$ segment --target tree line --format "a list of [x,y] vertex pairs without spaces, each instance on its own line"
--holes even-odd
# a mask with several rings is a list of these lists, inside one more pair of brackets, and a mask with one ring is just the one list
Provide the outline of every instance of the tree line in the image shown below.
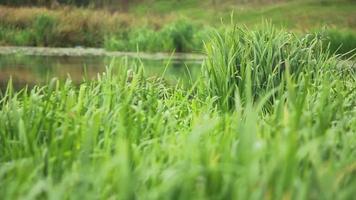
[[133,1],[131,0],[0,0],[0,4],[2,5],[13,6],[44,6],[51,7],[49,6],[68,5],[81,6],[86,7],[90,6],[95,7],[103,7],[108,5],[112,5],[114,4],[119,5],[123,7],[127,7],[131,2],[140,1],[138,0]]
[[[100,8],[114,6],[112,7],[118,8],[127,9],[130,4],[139,3],[150,3],[153,1],[160,1],[158,0],[0,0],[0,5],[15,6],[39,6],[54,7],[62,5],[68,5],[82,7],[87,7]],[[276,2],[281,1],[286,1],[284,0],[235,0],[230,2],[241,3],[246,3],[250,2],[257,3]],[[216,5],[227,0],[208,0],[212,5]],[[200,1],[198,0],[169,0],[172,2],[176,2],[193,1]],[[202,1],[204,0],[199,0]],[[319,0],[322,1],[324,0]],[[354,0],[349,0],[352,1]]]

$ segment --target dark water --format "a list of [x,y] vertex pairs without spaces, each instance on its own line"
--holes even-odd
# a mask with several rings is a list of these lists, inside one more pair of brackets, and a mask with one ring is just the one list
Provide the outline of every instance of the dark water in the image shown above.
[[[26,86],[43,85],[55,77],[62,81],[69,78],[75,83],[81,83],[85,74],[88,79],[95,79],[98,73],[104,72],[107,66],[112,65],[114,69],[122,66],[123,58],[97,57],[99,56],[87,57],[50,56],[35,56],[13,55],[0,55],[0,90],[4,91],[11,77],[13,84],[16,89],[20,89]],[[131,67],[137,63],[143,62],[145,73],[148,76],[157,76],[161,77],[164,71],[165,71],[164,79],[170,84],[174,84],[180,81],[188,85],[190,81],[196,79],[200,71],[201,64],[197,62],[187,61],[171,61],[165,60],[159,61],[145,60],[137,61],[139,60],[127,59]]]

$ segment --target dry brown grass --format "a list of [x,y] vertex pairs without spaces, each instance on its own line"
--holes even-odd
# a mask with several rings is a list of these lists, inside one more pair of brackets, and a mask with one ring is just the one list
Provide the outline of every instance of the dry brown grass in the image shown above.
[[129,30],[134,27],[146,26],[147,25],[152,27],[158,29],[170,21],[174,21],[174,17],[169,15],[165,16],[156,16],[152,15],[147,17],[138,17],[129,13],[111,12],[107,10],[97,10],[69,7],[62,7],[57,9],[53,9],[34,7],[23,7],[15,8],[3,6],[0,6],[0,27],[6,27],[18,30],[32,30],[38,16],[47,16],[55,21],[55,27],[51,35],[57,39],[50,45],[57,46],[65,44],[67,46],[80,45],[101,46],[105,36],[109,33],[114,33]]
[[36,16],[46,13],[47,14],[52,14],[50,11],[44,8],[36,8],[32,9],[28,8],[14,8],[2,6],[0,6],[0,23],[3,24],[7,24],[15,26],[21,28],[31,25],[31,24]]
[[6,24],[21,28],[29,27],[38,15],[45,15],[54,17],[58,22],[58,26],[63,27],[64,30],[77,29],[82,29],[97,30],[98,28],[107,30],[111,30],[119,27],[122,28],[134,26],[139,26],[143,24],[149,24],[155,26],[159,26],[168,22],[173,21],[175,17],[171,15],[163,16],[159,15],[159,16],[152,15],[142,18],[129,13],[112,12],[105,10],[96,10],[67,7],[62,7],[54,10],[41,7],[23,7],[15,8],[3,6],[0,6],[0,24],[6,25]]

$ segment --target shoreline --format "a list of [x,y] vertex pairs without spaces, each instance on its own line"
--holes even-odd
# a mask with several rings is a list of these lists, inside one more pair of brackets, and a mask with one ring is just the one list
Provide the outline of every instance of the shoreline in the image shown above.
[[185,53],[167,53],[159,52],[155,53],[137,52],[108,51],[102,48],[95,48],[73,47],[74,48],[68,47],[38,47],[16,46],[0,46],[0,55],[11,55],[18,54],[31,56],[64,56],[77,57],[94,56],[120,57],[139,58],[149,60],[180,60],[201,61],[201,62],[207,57],[203,54]]

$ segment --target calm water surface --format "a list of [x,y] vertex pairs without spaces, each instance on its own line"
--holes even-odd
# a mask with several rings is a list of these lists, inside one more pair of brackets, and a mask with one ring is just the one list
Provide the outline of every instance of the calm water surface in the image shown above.
[[[64,80],[70,77],[73,82],[78,84],[83,81],[84,74],[86,74],[88,78],[95,79],[98,73],[104,72],[106,67],[112,63],[114,69],[121,66],[119,65],[123,58],[115,58],[94,56],[90,57],[86,57],[52,56],[3,55],[0,55],[0,90],[4,90],[6,87],[11,76],[13,84],[16,89],[20,89],[26,86],[42,85],[47,83],[51,79],[56,77],[60,80]],[[147,76],[161,76],[167,66],[164,78],[169,84],[173,84],[179,81],[189,84],[190,80],[195,80],[200,71],[201,63],[194,61],[171,61],[165,60],[159,61],[145,60],[141,60],[144,66],[144,69]],[[136,59],[128,59],[129,63],[140,62]]]

